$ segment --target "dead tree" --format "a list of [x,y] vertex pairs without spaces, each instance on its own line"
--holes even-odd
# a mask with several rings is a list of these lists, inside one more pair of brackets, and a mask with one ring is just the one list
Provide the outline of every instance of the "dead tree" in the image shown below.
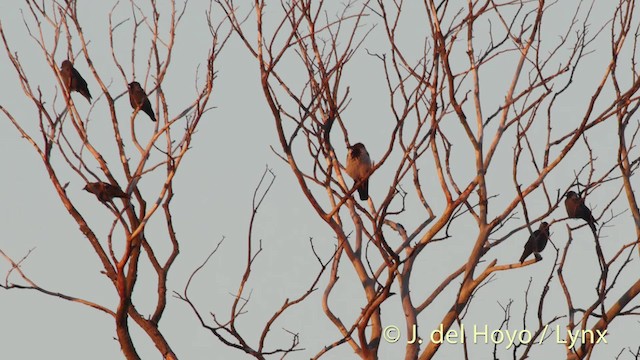
[[[620,314],[640,290],[640,283],[620,285],[629,287],[615,304],[605,301],[636,247],[638,238],[631,239],[612,255],[601,246],[600,237],[620,220],[616,212],[630,204],[637,232],[640,228],[632,180],[639,159],[629,154],[636,142],[637,125],[630,125],[639,101],[635,42],[638,37],[637,7],[634,1],[621,1],[606,8],[612,17],[593,28],[590,22],[594,5],[576,5],[557,35],[546,35],[548,17],[567,12],[565,5],[540,1],[421,2],[352,1],[338,5],[325,1],[300,0],[277,4],[256,0],[251,7],[232,0],[218,0],[218,4],[260,71],[259,79],[278,139],[278,156],[288,164],[309,204],[332,232],[338,251],[332,260],[330,276],[324,284],[323,309],[340,338],[316,352],[315,359],[346,343],[361,359],[377,359],[387,329],[380,310],[383,304],[399,307],[404,315],[402,326],[409,335],[417,328],[422,339],[405,344],[405,359],[432,359],[439,350],[443,339],[428,339],[430,331],[441,326],[444,333],[462,323],[477,292],[500,272],[529,266],[538,260],[518,261],[498,256],[495,250],[526,237],[543,221],[550,222],[557,243],[567,242],[558,248],[557,283],[552,271],[546,284],[565,289],[567,312],[544,317],[539,310],[539,328],[564,319],[567,330],[602,330]],[[574,303],[563,277],[575,223],[566,232],[559,230],[567,218],[563,204],[564,194],[573,189],[588,199],[608,199],[592,211],[602,225],[593,237],[601,269],[595,280],[598,294],[582,312]],[[365,51],[379,63],[378,71],[368,76],[386,82],[387,107],[379,118],[367,119],[369,125],[356,134],[352,120],[359,109],[348,108],[353,97],[369,96],[352,92],[348,75]],[[350,310],[360,315],[345,323],[339,313],[350,309],[333,309],[329,299],[346,261],[357,274],[365,305]],[[363,181],[352,182],[345,174],[347,147],[363,141],[374,162],[368,174],[370,199],[360,202],[353,194]],[[431,255],[446,257],[436,244],[456,244],[462,229],[469,229],[465,254],[449,269],[432,269],[426,296],[423,282],[416,282],[418,267]],[[601,166],[594,138],[604,135],[615,136],[616,120],[620,145],[618,161]],[[593,78],[594,71],[600,71],[579,106],[568,118],[559,105],[576,94],[573,85],[581,77]],[[608,34],[610,47],[605,67],[597,70],[583,66],[586,56],[597,51],[598,41]],[[420,319],[437,301],[450,303],[435,325]],[[593,351],[594,341],[567,348],[567,357],[584,358]],[[410,227],[400,224],[397,218],[408,213],[420,220]],[[518,348],[513,357],[527,355],[533,344]],[[540,296],[539,309],[550,302],[545,290]],[[627,195],[628,205],[617,202],[621,190]],[[383,42],[384,51],[371,51],[368,47]],[[614,274],[609,271],[614,263],[619,270]],[[535,338],[548,336],[534,330]],[[467,355],[469,344],[461,345]]]
[[[6,102],[0,109],[17,131],[33,148],[40,158],[53,187],[64,207],[92,248],[118,299],[117,307],[112,307],[53,290],[31,279],[15,257],[1,252],[12,267],[1,287],[7,289],[33,289],[47,295],[89,306],[113,317],[118,341],[127,360],[140,358],[129,329],[132,324],[141,329],[165,359],[178,359],[169,342],[158,326],[167,308],[167,277],[178,254],[180,243],[173,225],[172,201],[174,197],[174,178],[191,146],[199,124],[209,109],[215,74],[214,61],[225,39],[218,39],[217,28],[211,27],[211,48],[200,73],[180,71],[180,76],[192,76],[196,79],[191,103],[178,104],[165,96],[165,85],[173,72],[171,59],[175,56],[176,29],[181,23],[185,5],[171,1],[161,7],[154,2],[144,6],[116,4],[108,15],[106,37],[88,38],[84,30],[90,25],[84,19],[88,10],[84,3],[73,1],[41,1],[25,0],[24,29],[0,28],[4,48],[26,97],[35,111],[35,116],[26,116]],[[23,31],[36,50],[26,55],[31,58],[41,57],[50,71],[48,79],[34,78],[23,60],[25,54],[14,50],[12,38]],[[100,221],[95,212],[78,206],[78,195],[84,188],[97,196],[94,207],[107,207],[111,224],[108,233],[97,232],[93,226]],[[149,314],[142,314],[134,298],[139,277],[150,278],[156,284],[155,309]],[[166,236],[155,239],[148,239],[146,228],[153,217],[162,217]],[[138,94],[139,103],[129,99],[127,84],[139,81],[145,94]],[[110,124],[111,132],[101,132],[101,124]],[[148,273],[140,273],[141,263],[153,270]],[[88,106],[77,92],[94,101]],[[142,111],[156,118],[156,122],[150,121]],[[110,48],[111,57],[99,52]],[[142,101],[147,94],[151,107]]]
[[[338,2],[303,0],[281,2],[216,0],[217,7],[259,69],[258,83],[266,100],[277,136],[276,156],[286,163],[308,203],[332,234],[322,246],[336,251],[326,260],[316,254],[317,240],[311,243],[319,265],[302,293],[288,298],[259,328],[259,337],[253,338],[237,326],[249,300],[248,279],[258,273],[254,261],[263,248],[253,238],[253,223],[272,183],[268,169],[255,191],[247,239],[245,266],[227,318],[220,318],[221,309],[197,309],[186,289],[178,296],[190,305],[200,323],[222,343],[258,359],[287,356],[304,348],[304,335],[287,326],[292,341],[285,345],[266,344],[269,332],[284,313],[308,300],[315,289],[322,288],[322,311],[336,331],[321,349],[309,349],[313,359],[329,356],[337,349],[347,347],[362,359],[376,359],[395,331],[419,336],[401,345],[405,359],[431,359],[441,351],[447,331],[460,329],[469,316],[479,311],[471,305],[493,279],[514,274],[530,280],[527,271],[540,260],[517,261],[519,254],[507,255],[510,243],[523,244],[542,221],[550,223],[552,250],[545,250],[543,264],[551,264],[540,293],[527,284],[521,329],[532,336],[508,349],[490,346],[495,358],[507,351],[514,358],[527,358],[550,336],[546,330],[552,323],[571,333],[603,333],[612,322],[623,322],[638,311],[631,305],[640,290],[640,282],[628,265],[639,256],[640,214],[635,196],[638,163],[636,114],[640,81],[637,68],[638,8],[633,0],[574,6],[558,27],[549,29],[554,16],[567,13],[566,3],[522,0],[468,2],[442,1],[411,2],[375,0]],[[171,114],[162,90],[170,64],[174,25],[179,23],[181,11],[173,9],[167,41],[162,35],[155,8],[144,18],[142,9],[132,6],[131,40],[139,39],[142,31],[151,34],[146,76],[136,76],[136,50],[129,67],[113,52],[110,62],[120,73],[122,86],[137,80],[149,96],[157,122],[152,124],[137,107],[125,121],[115,105],[125,90],[113,90],[96,69],[73,2],[44,9],[34,1],[27,1],[36,31],[31,31],[57,81],[60,96],[42,95],[22,67],[2,29],[3,42],[24,90],[37,112],[39,129],[32,133],[4,106],[0,110],[36,149],[63,204],[94,249],[120,300],[116,309],[48,290],[31,281],[18,262],[3,254],[24,282],[3,283],[4,288],[28,288],[99,309],[116,319],[118,339],[128,359],[139,358],[127,327],[129,318],[142,328],[165,358],[177,358],[157,326],[166,307],[166,277],[179,248],[171,220],[172,179],[186,153],[199,120],[205,112],[214,77],[214,59],[220,47],[214,28],[205,81],[201,82],[196,99],[178,114]],[[58,42],[67,48],[67,56],[90,83],[100,85],[93,102],[108,109],[119,159],[108,162],[94,144],[91,129],[92,109],[85,115],[75,106],[78,98],[59,69]],[[105,181],[121,199],[96,190],[98,199],[112,212],[113,226],[106,236],[96,234],[71,200],[57,166],[62,166],[85,183]],[[148,318],[141,316],[132,300],[140,262],[149,260],[159,284],[156,311]],[[172,250],[162,262],[145,236],[145,226],[162,204]],[[585,242],[586,223],[567,218],[563,203],[566,192],[577,191],[599,222],[591,242]],[[346,266],[351,266],[362,294],[349,309],[330,303]],[[358,93],[351,77],[362,58],[377,64],[377,71],[367,74],[367,93]],[[595,337],[566,346],[567,359],[589,358],[598,349]],[[139,180],[163,168],[167,172],[150,201],[140,191]],[[614,242],[606,242],[624,222],[627,209],[636,234]],[[592,243],[596,261],[581,269],[573,251]],[[509,329],[513,322],[515,301],[500,305],[505,317],[498,319],[498,329]],[[617,139],[617,159],[605,159],[601,140],[606,137]],[[577,282],[568,279],[578,271],[595,294],[576,291]],[[455,348],[466,357],[482,348],[468,340]],[[377,111],[360,129],[355,119],[369,107]],[[607,56],[601,67],[584,64],[593,53]],[[594,12],[609,12],[609,18],[593,26]],[[397,320],[382,312],[383,306],[405,315]],[[574,98],[582,99],[567,113],[561,105]],[[111,22],[110,34],[117,36],[125,24]],[[385,103],[369,101],[369,95],[384,92]],[[356,168],[345,159],[358,148]],[[142,137],[140,119],[154,130]],[[357,109],[351,100],[364,98],[366,106]],[[368,195],[353,196],[368,183]],[[370,162],[365,158],[359,143],[364,143]],[[116,178],[113,163],[125,178]],[[536,299],[534,316],[530,310],[531,299]],[[134,154],[124,151],[133,142]]]

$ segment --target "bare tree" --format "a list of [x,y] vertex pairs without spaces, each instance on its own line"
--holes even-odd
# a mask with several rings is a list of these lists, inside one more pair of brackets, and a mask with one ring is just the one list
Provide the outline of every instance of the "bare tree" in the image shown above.
[[[640,214],[635,196],[638,163],[638,89],[637,40],[640,36],[637,4],[632,0],[613,3],[570,4],[569,21],[553,24],[558,14],[567,14],[567,3],[519,0],[412,2],[375,0],[340,2],[301,0],[275,2],[216,0],[214,8],[254,59],[259,72],[259,83],[277,134],[276,156],[288,166],[307,202],[332,235],[331,241],[309,241],[317,263],[302,293],[284,295],[284,301],[263,324],[251,324],[258,336],[238,324],[252,300],[249,279],[260,276],[255,261],[264,249],[254,235],[254,224],[276,176],[267,168],[255,190],[248,227],[243,271],[229,309],[200,308],[191,292],[192,280],[213,256],[196,269],[182,292],[177,294],[218,342],[258,359],[283,358],[307,349],[313,359],[330,357],[339,348],[348,348],[362,359],[378,359],[385,342],[397,341],[399,332],[407,334],[404,359],[433,359],[452,334],[468,341],[458,341],[459,352],[469,359],[481,348],[462,332],[466,320],[484,312],[473,300],[487,296],[483,289],[501,276],[518,276],[525,285],[523,315],[514,315],[518,300],[498,303],[504,316],[497,320],[496,332],[511,331],[527,335],[502,348],[494,338],[488,349],[495,357],[528,358],[552,335],[565,345],[567,359],[591,358],[612,322],[626,324],[638,309],[632,304],[640,291],[640,281],[630,265],[639,256]],[[32,281],[15,259],[1,252],[21,281],[4,281],[5,289],[30,289],[95,308],[114,317],[118,339],[127,359],[139,358],[127,324],[131,318],[148,336],[165,358],[178,358],[157,326],[167,306],[167,275],[180,247],[172,223],[173,180],[208,104],[215,75],[214,62],[227,37],[219,39],[214,12],[208,13],[212,39],[204,80],[199,79],[195,100],[173,115],[162,90],[170,67],[176,27],[183,11],[172,7],[169,29],[162,28],[157,7],[142,8],[131,2],[131,21],[110,21],[111,60],[123,80],[111,85],[92,62],[91,43],[84,37],[75,2],[51,2],[45,7],[28,0],[30,33],[56,77],[60,96],[45,94],[33,83],[0,26],[5,49],[38,116],[38,128],[33,132],[4,105],[0,110],[38,153],[62,202],[94,250],[120,301],[116,309],[48,289]],[[323,313],[336,330],[321,348],[309,350],[295,324],[284,325],[291,341],[282,344],[269,338],[272,329],[295,307],[307,302],[319,288]],[[109,194],[94,191],[113,216],[111,230],[104,236],[95,233],[68,195],[59,170],[70,170],[85,183],[104,181]],[[357,58],[376,62],[378,71],[367,75],[383,82],[386,105],[370,104],[384,111],[360,130],[354,120],[353,98],[371,95],[356,94],[351,76]],[[141,135],[146,116],[134,107],[128,123],[116,109],[125,84],[138,80],[150,97],[157,120],[150,135]],[[57,63],[68,57],[91,83],[101,88],[85,116],[76,108],[77,95]],[[156,309],[148,318],[140,314],[133,297],[141,261],[149,261],[157,282]],[[542,257],[519,262],[508,246],[530,238],[543,220],[551,226],[551,244]],[[111,121],[118,161],[107,162],[91,133],[95,108],[104,105]],[[171,252],[161,257],[145,235],[145,227],[162,205]],[[330,302],[348,265],[363,295],[345,309]],[[568,219],[563,203],[568,192],[575,191],[599,223],[592,234],[583,220]],[[131,64],[126,66],[114,40],[126,26],[130,26]],[[541,261],[552,264],[538,294],[527,269]],[[149,38],[145,76],[135,76],[141,38]],[[604,137],[617,139],[617,159],[607,159],[601,143]],[[152,197],[144,197],[138,185],[142,178],[158,182]],[[576,249],[593,245],[594,264],[575,258]],[[608,11],[607,20],[594,26],[591,22],[595,11]],[[607,57],[601,68],[587,63],[592,53]],[[400,324],[386,315],[389,307],[404,315]],[[582,100],[567,113],[562,106],[576,96]],[[636,236],[615,232],[623,226],[634,226]],[[637,355],[635,343],[620,351]],[[576,291],[578,285],[589,286],[594,292]],[[65,58],[58,55],[58,44],[67,49]],[[160,181],[150,176],[166,170]],[[134,152],[126,152],[126,144],[134,143]],[[115,167],[125,176],[118,182]]]
[[[75,1],[40,1],[26,0],[23,20],[31,41],[39,50],[57,84],[54,92],[46,91],[41,79],[32,78],[22,58],[35,55],[15,52],[11,39],[19,30],[0,27],[4,48],[19,79],[24,94],[36,111],[35,126],[31,117],[19,117],[9,104],[1,106],[0,110],[38,155],[62,204],[91,246],[118,299],[116,308],[53,290],[33,280],[20,266],[22,262],[0,251],[12,267],[1,286],[6,289],[32,289],[47,295],[82,304],[103,312],[114,319],[118,342],[126,359],[139,359],[135,341],[129,329],[131,320],[143,331],[165,359],[177,358],[168,340],[158,326],[167,307],[167,277],[179,252],[179,241],[173,226],[171,205],[174,197],[174,179],[191,145],[198,126],[209,109],[215,74],[214,62],[225,40],[218,38],[218,29],[210,24],[211,47],[200,72],[181,72],[181,76],[193,76],[196,82],[191,103],[176,104],[166,97],[163,87],[172,69],[172,58],[175,54],[176,28],[180,25],[187,3],[168,2],[161,10],[154,1],[144,5],[116,3],[108,15],[108,37],[89,39],[85,33],[87,8]],[[96,232],[89,210],[84,211],[71,194],[79,192],[82,183],[89,184],[84,188],[98,196],[94,206],[105,206],[111,214],[111,226],[107,233]],[[141,264],[149,265],[153,272],[148,274],[156,284],[155,307],[150,315],[142,314],[134,298]],[[165,236],[150,240],[145,229],[153,217],[163,218]],[[128,100],[127,83],[139,82],[147,92],[138,94],[139,103]],[[76,105],[86,100],[76,96],[72,90],[78,90],[90,101],[89,89],[95,98],[88,109]],[[112,124],[109,136],[101,137],[99,132],[104,121]],[[147,93],[152,107],[139,106]],[[111,58],[98,53],[110,46]],[[122,12],[128,12],[128,18],[119,21]],[[72,65],[59,67],[64,60],[69,60]],[[141,111],[147,112],[156,122],[150,121]],[[132,112],[120,111],[121,105]],[[139,184],[145,182],[143,193]]]
[[[317,359],[346,343],[361,359],[377,359],[382,342],[389,339],[381,308],[385,303],[402,309],[404,330],[410,335],[417,328],[422,339],[405,344],[405,359],[432,359],[439,350],[447,332],[463,322],[478,291],[499,273],[535,264],[539,259],[517,262],[515,257],[498,259],[499,249],[529,236],[542,220],[550,223],[555,244],[568,239],[565,246],[556,246],[556,262],[541,295],[527,293],[525,298],[538,297],[537,325],[531,326],[525,311],[523,327],[532,337],[512,348],[514,358],[526,358],[538,341],[549,337],[548,324],[561,324],[569,333],[602,334],[611,322],[635,311],[627,306],[640,292],[640,281],[629,281],[629,262],[636,257],[640,224],[632,179],[638,166],[638,154],[633,154],[638,124],[632,120],[639,103],[637,67],[638,8],[633,0],[609,4],[610,19],[594,27],[590,23],[595,4],[577,4],[559,34],[547,35],[549,18],[567,10],[564,4],[535,1],[423,2],[421,6],[400,1],[351,1],[345,4],[305,0],[275,3],[255,0],[250,8],[232,0],[216,1],[256,63],[265,100],[270,109],[278,139],[278,156],[289,166],[310,206],[334,234],[337,248],[322,295],[322,309],[340,336],[312,356]],[[385,38],[384,51],[365,51],[381,65],[371,77],[385,79],[389,114],[369,121],[369,129],[385,125],[392,129],[374,143],[365,144],[375,162],[368,174],[370,197],[365,203],[352,197],[362,180],[353,184],[344,175],[343,150],[370,134],[355,133],[346,113],[353,95],[348,78],[354,57],[363,53],[372,32]],[[576,299],[565,280],[574,234],[585,225],[569,220],[565,231],[560,230],[567,219],[562,200],[569,190],[577,191],[588,206],[594,197],[607,200],[592,210],[601,227],[593,234],[600,271],[587,279],[597,288],[595,297]],[[438,283],[424,295],[424,283],[415,281],[417,269],[428,256],[446,251],[435,245],[459,242],[460,228],[475,237],[452,270],[435,269],[428,275]],[[346,323],[339,314],[348,310],[331,307],[329,300],[346,261],[358,276],[365,306],[351,309],[360,315]],[[228,323],[217,321],[215,326],[205,325],[223,341],[260,359],[271,354],[246,343],[232,323],[239,313],[234,310]],[[623,209],[630,206],[637,234],[617,250],[602,246],[600,238],[619,226]],[[561,110],[563,101],[576,94],[573,85],[583,76],[598,80],[569,118]],[[618,160],[603,164],[595,138],[616,135],[620,138]],[[604,36],[609,36],[609,60],[601,70],[587,67],[583,64]],[[567,310],[551,315],[543,312],[551,285],[564,291]],[[589,358],[598,340],[596,336],[566,346],[568,358]],[[435,301],[450,303],[435,325],[422,320]],[[396,220],[407,211],[420,221],[409,229]],[[504,308],[507,328],[512,313],[510,305]],[[429,333],[440,326],[442,331],[430,340]],[[235,296],[243,298],[242,286]],[[462,346],[468,358],[468,343]],[[246,275],[252,265],[248,259]]]

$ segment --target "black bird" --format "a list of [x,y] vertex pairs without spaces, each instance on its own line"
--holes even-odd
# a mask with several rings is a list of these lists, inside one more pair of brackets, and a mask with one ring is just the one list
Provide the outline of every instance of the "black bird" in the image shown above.
[[358,143],[348,148],[348,153],[346,163],[346,173],[357,183],[363,181],[357,190],[361,200],[366,200],[369,198],[368,191],[369,179],[367,178],[372,167],[372,163],[369,155],[365,147],[362,143]]
[[566,210],[569,218],[583,219],[587,222],[594,234],[596,234],[596,221],[593,216],[589,208],[584,204],[584,200],[574,191],[569,191],[566,195],[565,204]]
[[528,256],[534,253],[536,260],[540,261],[542,257],[539,253],[545,248],[549,238],[549,224],[546,222],[542,222],[539,227],[539,229],[534,231],[530,236],[524,247],[524,250],[520,259],[520,263],[523,263]]
[[96,195],[97,198],[102,202],[106,202],[111,200],[115,198],[128,198],[129,196],[118,187],[109,183],[103,182],[95,182],[93,183],[88,183],[83,189],[87,191]]
[[61,65],[61,69],[60,71],[62,78],[64,84],[70,93],[73,91],[79,92],[82,95],[91,103],[92,97],[88,89],[87,83],[84,79],[73,66],[73,64],[68,60],[64,60]]
[[144,90],[138,82],[134,81],[129,84],[128,87],[129,96],[131,105],[134,110],[138,109],[144,112],[155,122],[156,118],[150,102]]

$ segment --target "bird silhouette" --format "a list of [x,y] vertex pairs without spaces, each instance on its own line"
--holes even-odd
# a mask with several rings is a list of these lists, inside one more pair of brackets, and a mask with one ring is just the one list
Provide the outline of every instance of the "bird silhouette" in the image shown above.
[[102,202],[106,202],[111,200],[115,198],[126,198],[130,197],[117,186],[104,182],[100,181],[100,182],[87,183],[87,184],[83,189],[94,194]]
[[135,110],[139,109],[144,112],[155,122],[156,118],[150,102],[144,90],[138,82],[134,81],[128,85],[128,89],[131,107]]
[[63,82],[70,94],[73,90],[83,95],[91,104],[92,97],[88,89],[87,83],[84,79],[74,67],[72,63],[68,60],[64,60],[61,65],[61,69],[60,71]]
[[357,190],[361,200],[366,200],[369,198],[368,191],[369,179],[367,178],[372,167],[372,163],[368,152],[362,143],[358,143],[348,148],[348,151],[346,163],[346,173],[357,183],[362,181]]
[[549,224],[546,222],[542,222],[539,227],[539,229],[534,231],[530,236],[524,247],[524,250],[520,259],[520,263],[523,263],[527,257],[533,253],[539,262],[543,257],[539,254],[545,248],[549,238]]
[[569,191],[566,195],[565,204],[566,210],[569,218],[582,219],[586,221],[590,227],[594,234],[596,234],[596,221],[593,216],[589,208],[584,204],[584,200],[574,191]]

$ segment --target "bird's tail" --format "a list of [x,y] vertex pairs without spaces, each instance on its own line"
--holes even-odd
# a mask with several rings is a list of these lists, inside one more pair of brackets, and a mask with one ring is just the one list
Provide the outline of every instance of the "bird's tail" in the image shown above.
[[597,229],[595,224],[596,222],[594,218],[592,216],[591,221],[588,221],[588,224],[592,231],[595,237],[596,235],[597,237]]
[[92,97],[89,92],[88,90],[78,90],[78,92],[86,98],[91,105],[92,102]]
[[368,180],[367,180],[363,182],[363,183],[358,189],[360,200],[365,201],[369,198],[368,191]]
[[520,263],[523,263],[528,255],[526,251],[521,255],[519,262],[520,260]]

